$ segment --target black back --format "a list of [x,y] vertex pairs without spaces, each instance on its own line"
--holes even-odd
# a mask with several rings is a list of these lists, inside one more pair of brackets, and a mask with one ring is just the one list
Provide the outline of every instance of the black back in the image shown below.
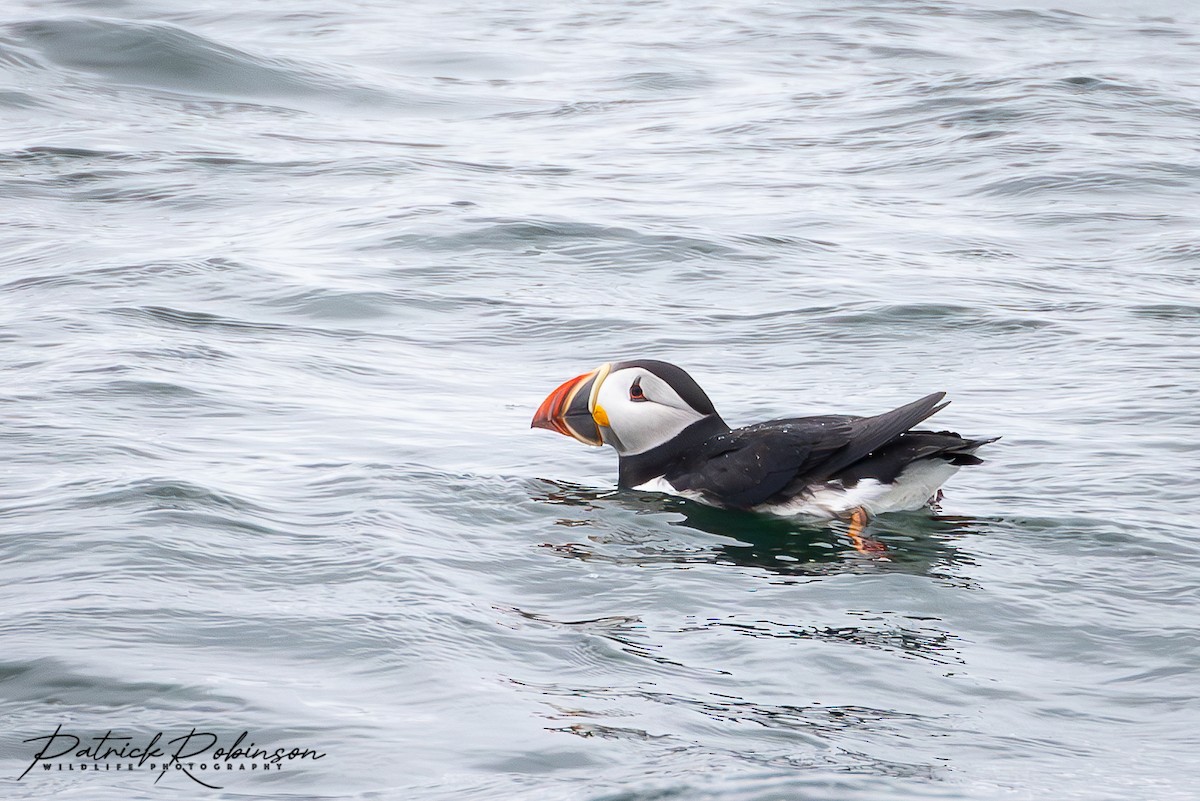
[[689,427],[673,441],[645,453],[621,459],[621,486],[635,486],[661,474],[678,490],[699,492],[715,504],[731,508],[750,508],[781,496],[787,497],[809,485],[826,481],[901,437],[907,431],[945,406],[939,404],[945,393],[934,393],[913,403],[874,417],[833,416],[781,419],[730,431],[716,414]]

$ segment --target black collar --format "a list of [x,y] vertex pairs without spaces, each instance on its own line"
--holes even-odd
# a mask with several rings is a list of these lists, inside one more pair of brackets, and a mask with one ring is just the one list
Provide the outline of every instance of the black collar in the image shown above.
[[690,425],[668,442],[644,452],[619,458],[619,486],[623,488],[634,487],[667,473],[669,468],[684,461],[706,441],[712,437],[730,430],[729,426],[717,414],[711,414]]

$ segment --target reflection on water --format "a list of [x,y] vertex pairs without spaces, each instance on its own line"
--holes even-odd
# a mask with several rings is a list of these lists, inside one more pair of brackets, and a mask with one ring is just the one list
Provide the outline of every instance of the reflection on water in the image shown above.
[[[842,522],[823,524],[717,509],[666,496],[625,491],[602,491],[560,482],[538,482],[529,493],[534,502],[556,508],[559,524],[583,537],[542,546],[566,558],[637,568],[708,568],[707,581],[729,568],[753,584],[764,577],[781,592],[796,593],[793,606],[758,605],[750,598],[738,606],[713,606],[697,598],[698,612],[666,621],[633,614],[566,620],[521,608],[505,610],[546,637],[600,637],[634,660],[649,660],[681,677],[710,677],[692,693],[665,691],[656,684],[628,680],[621,670],[536,681],[511,677],[513,684],[537,696],[546,706],[547,730],[588,738],[631,739],[661,747],[713,753],[762,766],[800,768],[826,767],[883,776],[937,776],[936,765],[887,758],[886,743],[898,729],[936,729],[944,723],[919,707],[892,708],[864,703],[838,703],[813,695],[805,679],[809,659],[835,664],[859,664],[857,653],[892,663],[894,672],[962,669],[961,640],[936,616],[894,612],[897,603],[864,590],[859,609],[828,609],[816,599],[805,604],[802,599],[840,576],[852,582],[870,582],[881,573],[934,577],[942,584],[962,585],[962,569],[972,564],[955,542],[987,525],[972,519],[911,514],[883,516],[872,523],[870,533],[888,545],[886,561],[856,551]],[[781,654],[794,653],[796,681],[781,696],[736,683],[754,669],[743,657],[761,647]],[[771,745],[733,754],[709,735],[712,723],[764,737]],[[729,687],[716,690],[713,677],[728,677]],[[640,611],[634,598],[625,609]]]
[[[815,521],[719,509],[679,498],[624,490],[599,491],[563,482],[545,481],[551,489],[540,488],[530,496],[536,502],[575,509],[574,513],[556,521],[563,527],[596,528],[598,513],[613,506],[657,519],[646,526],[645,538],[628,529],[589,536],[590,543],[547,544],[548,548],[567,557],[647,564],[673,560],[680,563],[711,562],[762,569],[781,576],[817,576],[835,573],[892,570],[964,582],[960,572],[950,568],[972,564],[970,558],[955,547],[955,539],[980,532],[987,522],[975,518],[909,513],[886,515],[871,522],[865,534],[886,545],[885,558],[858,552],[847,535],[847,524],[840,521]],[[717,536],[719,541],[663,541],[654,532],[664,524]],[[631,546],[625,554],[602,553],[595,545],[622,542]]]

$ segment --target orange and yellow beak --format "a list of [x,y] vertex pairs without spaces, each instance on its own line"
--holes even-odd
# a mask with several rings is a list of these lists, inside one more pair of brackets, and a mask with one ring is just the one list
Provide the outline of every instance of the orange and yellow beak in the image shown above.
[[531,423],[531,427],[543,428],[572,437],[586,444],[600,446],[604,444],[599,427],[608,425],[608,420],[603,408],[598,406],[597,397],[601,386],[610,369],[610,364],[605,364],[593,371],[576,377],[564,383],[551,393],[538,408]]

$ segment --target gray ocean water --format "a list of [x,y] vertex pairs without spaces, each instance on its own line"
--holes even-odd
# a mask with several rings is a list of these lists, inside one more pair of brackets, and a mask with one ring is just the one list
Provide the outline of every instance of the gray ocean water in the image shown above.
[[[11,799],[585,799],[589,801],[829,799],[1197,799],[1200,770],[1200,543],[1197,454],[1200,305],[1200,9],[1190,2],[907,0],[871,3],[598,2],[570,4],[109,0],[8,1],[0,15],[0,792]],[[936,422],[969,435],[1005,437],[948,484],[941,516],[883,516],[869,530],[890,548],[888,561],[856,553],[844,528],[716,512],[670,498],[615,491],[615,455],[528,427],[534,408],[559,383],[610,359],[665,358],[691,370],[731,424],[806,413],[877,413],[941,389],[955,400]],[[173,738],[194,730],[324,754],[250,772],[194,767],[214,789],[122,760],[63,757],[18,779],[55,727],[80,737]]]

